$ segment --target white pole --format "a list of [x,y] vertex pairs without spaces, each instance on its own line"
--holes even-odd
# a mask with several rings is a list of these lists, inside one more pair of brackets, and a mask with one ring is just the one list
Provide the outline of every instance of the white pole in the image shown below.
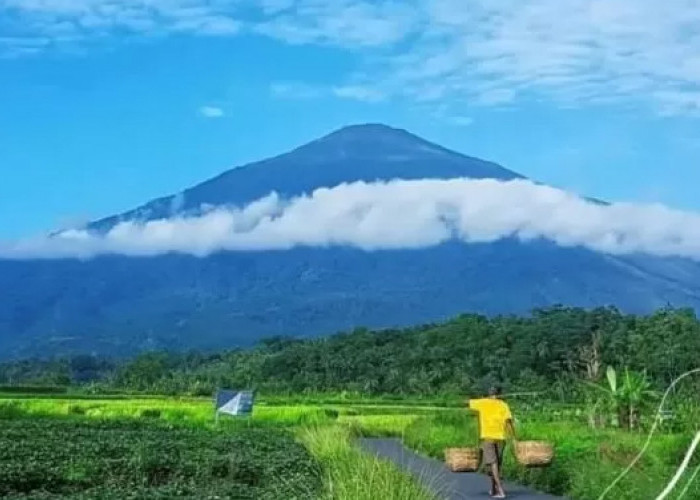
[[700,443],[700,432],[698,432],[691,444],[681,465],[674,476],[671,481],[660,495],[655,500],[664,500],[670,493],[675,487],[678,482],[687,468],[689,463],[692,458],[696,448]]
[[698,466],[695,470],[686,484],[684,488],[681,492],[677,500],[680,500],[685,497],[685,495],[690,489],[694,481],[700,472],[700,466]]

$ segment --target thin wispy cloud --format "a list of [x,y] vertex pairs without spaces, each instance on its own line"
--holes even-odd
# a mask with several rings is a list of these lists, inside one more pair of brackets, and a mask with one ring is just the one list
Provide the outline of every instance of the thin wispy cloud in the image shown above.
[[353,85],[346,85],[344,86],[339,86],[332,89],[333,94],[342,98],[372,103],[375,102],[379,102],[385,99],[384,93],[374,88],[365,86]]
[[363,96],[397,96],[420,102],[457,102],[485,106],[507,106],[519,99],[548,99],[565,106],[604,104],[643,105],[662,115],[697,115],[700,109],[700,0],[529,0],[373,0],[0,0],[0,17],[4,17],[0,53],[15,55],[34,54],[55,46],[110,40],[125,34],[148,37],[185,33],[200,36],[236,36],[241,33],[271,37],[289,44],[322,44],[364,55],[364,81],[358,81],[354,74],[330,87],[344,89],[339,97],[351,95],[350,89],[363,89]]
[[273,96],[284,99],[313,99],[322,96],[324,93],[324,88],[300,82],[276,82],[270,85],[270,91]]
[[206,118],[213,119],[221,118],[225,116],[225,112],[222,108],[214,106],[204,106],[199,109],[200,115]]
[[320,85],[312,85],[301,82],[275,82],[270,87],[270,91],[273,96],[286,99],[309,99],[334,97],[368,103],[374,103],[382,101],[386,98],[385,94],[375,88],[361,85],[345,85],[333,87],[329,87]]
[[310,43],[320,43],[334,45],[353,49],[391,45],[404,39],[408,34],[416,29],[421,21],[420,10],[416,7],[422,2],[393,0],[297,0],[288,4],[287,9],[280,9],[269,19],[263,21],[254,27],[257,32],[295,44]]
[[466,116],[448,116],[443,119],[450,124],[462,127],[466,127],[471,125],[474,123],[474,119],[470,117]]
[[78,229],[65,231],[51,237],[0,244],[0,257],[15,259],[42,258],[88,258],[103,254],[146,256],[175,252],[203,256],[219,251],[286,249],[298,246],[324,247],[349,246],[371,251],[424,248],[455,240],[471,243],[484,243],[506,238],[516,238],[526,241],[543,238],[565,247],[577,246],[611,254],[643,253],[662,256],[682,256],[700,260],[700,214],[678,211],[659,205],[613,204],[609,205],[595,204],[564,191],[523,180],[504,182],[493,180],[452,179],[343,184],[333,188],[319,189],[307,196],[286,200],[273,193],[242,208],[219,207],[197,216],[172,218],[141,223],[123,221],[104,235]]
[[39,32],[49,37],[59,34],[66,34],[89,36],[104,35],[115,29],[130,31],[134,33],[161,33],[167,31],[190,31],[205,34],[233,34],[241,27],[235,15],[237,1],[169,0],[0,0],[0,6],[5,11],[14,15],[15,23],[9,23],[9,29],[28,35]]
[[392,60],[387,77],[394,89],[408,95],[425,95],[432,88],[437,99],[465,99],[487,106],[507,104],[520,97],[546,97],[563,104],[574,105],[611,102],[633,104],[646,103],[663,112],[693,112],[700,82],[700,2],[693,0],[670,0],[662,3],[643,0],[535,0],[524,2],[513,0],[473,0],[468,7],[461,0],[434,0],[428,3],[427,23],[429,27],[411,47]]

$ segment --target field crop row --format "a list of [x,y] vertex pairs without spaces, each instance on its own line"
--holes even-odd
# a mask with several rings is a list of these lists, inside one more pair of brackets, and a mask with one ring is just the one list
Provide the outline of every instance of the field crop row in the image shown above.
[[161,423],[130,420],[63,419],[33,417],[0,420],[0,497],[21,499],[84,498],[122,499],[127,498],[164,498],[187,497],[191,498],[308,499],[317,495],[321,486],[321,469],[305,448],[287,431],[270,429],[240,429],[226,432],[173,426]]

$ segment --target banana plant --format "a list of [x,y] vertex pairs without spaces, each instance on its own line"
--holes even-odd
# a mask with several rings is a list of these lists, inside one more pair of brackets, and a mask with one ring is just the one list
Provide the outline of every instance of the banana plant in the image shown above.
[[620,382],[616,370],[611,366],[607,366],[606,377],[607,384],[601,384],[589,383],[588,385],[603,393],[604,398],[596,403],[607,403],[608,408],[616,414],[620,426],[626,429],[638,429],[641,410],[646,404],[658,395],[653,389],[646,372],[635,372],[625,369]]

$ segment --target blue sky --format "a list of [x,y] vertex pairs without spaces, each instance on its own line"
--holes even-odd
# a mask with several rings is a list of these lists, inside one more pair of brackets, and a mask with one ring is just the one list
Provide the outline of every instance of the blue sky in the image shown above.
[[700,1],[672,0],[662,3],[643,0],[531,0],[409,0],[403,2],[351,0],[0,0],[0,238],[16,238],[125,210],[153,198],[181,190],[233,166],[279,153],[347,124],[378,121],[406,129],[448,147],[497,162],[533,178],[583,194],[611,200],[658,202],[681,209],[699,210],[700,154]]

